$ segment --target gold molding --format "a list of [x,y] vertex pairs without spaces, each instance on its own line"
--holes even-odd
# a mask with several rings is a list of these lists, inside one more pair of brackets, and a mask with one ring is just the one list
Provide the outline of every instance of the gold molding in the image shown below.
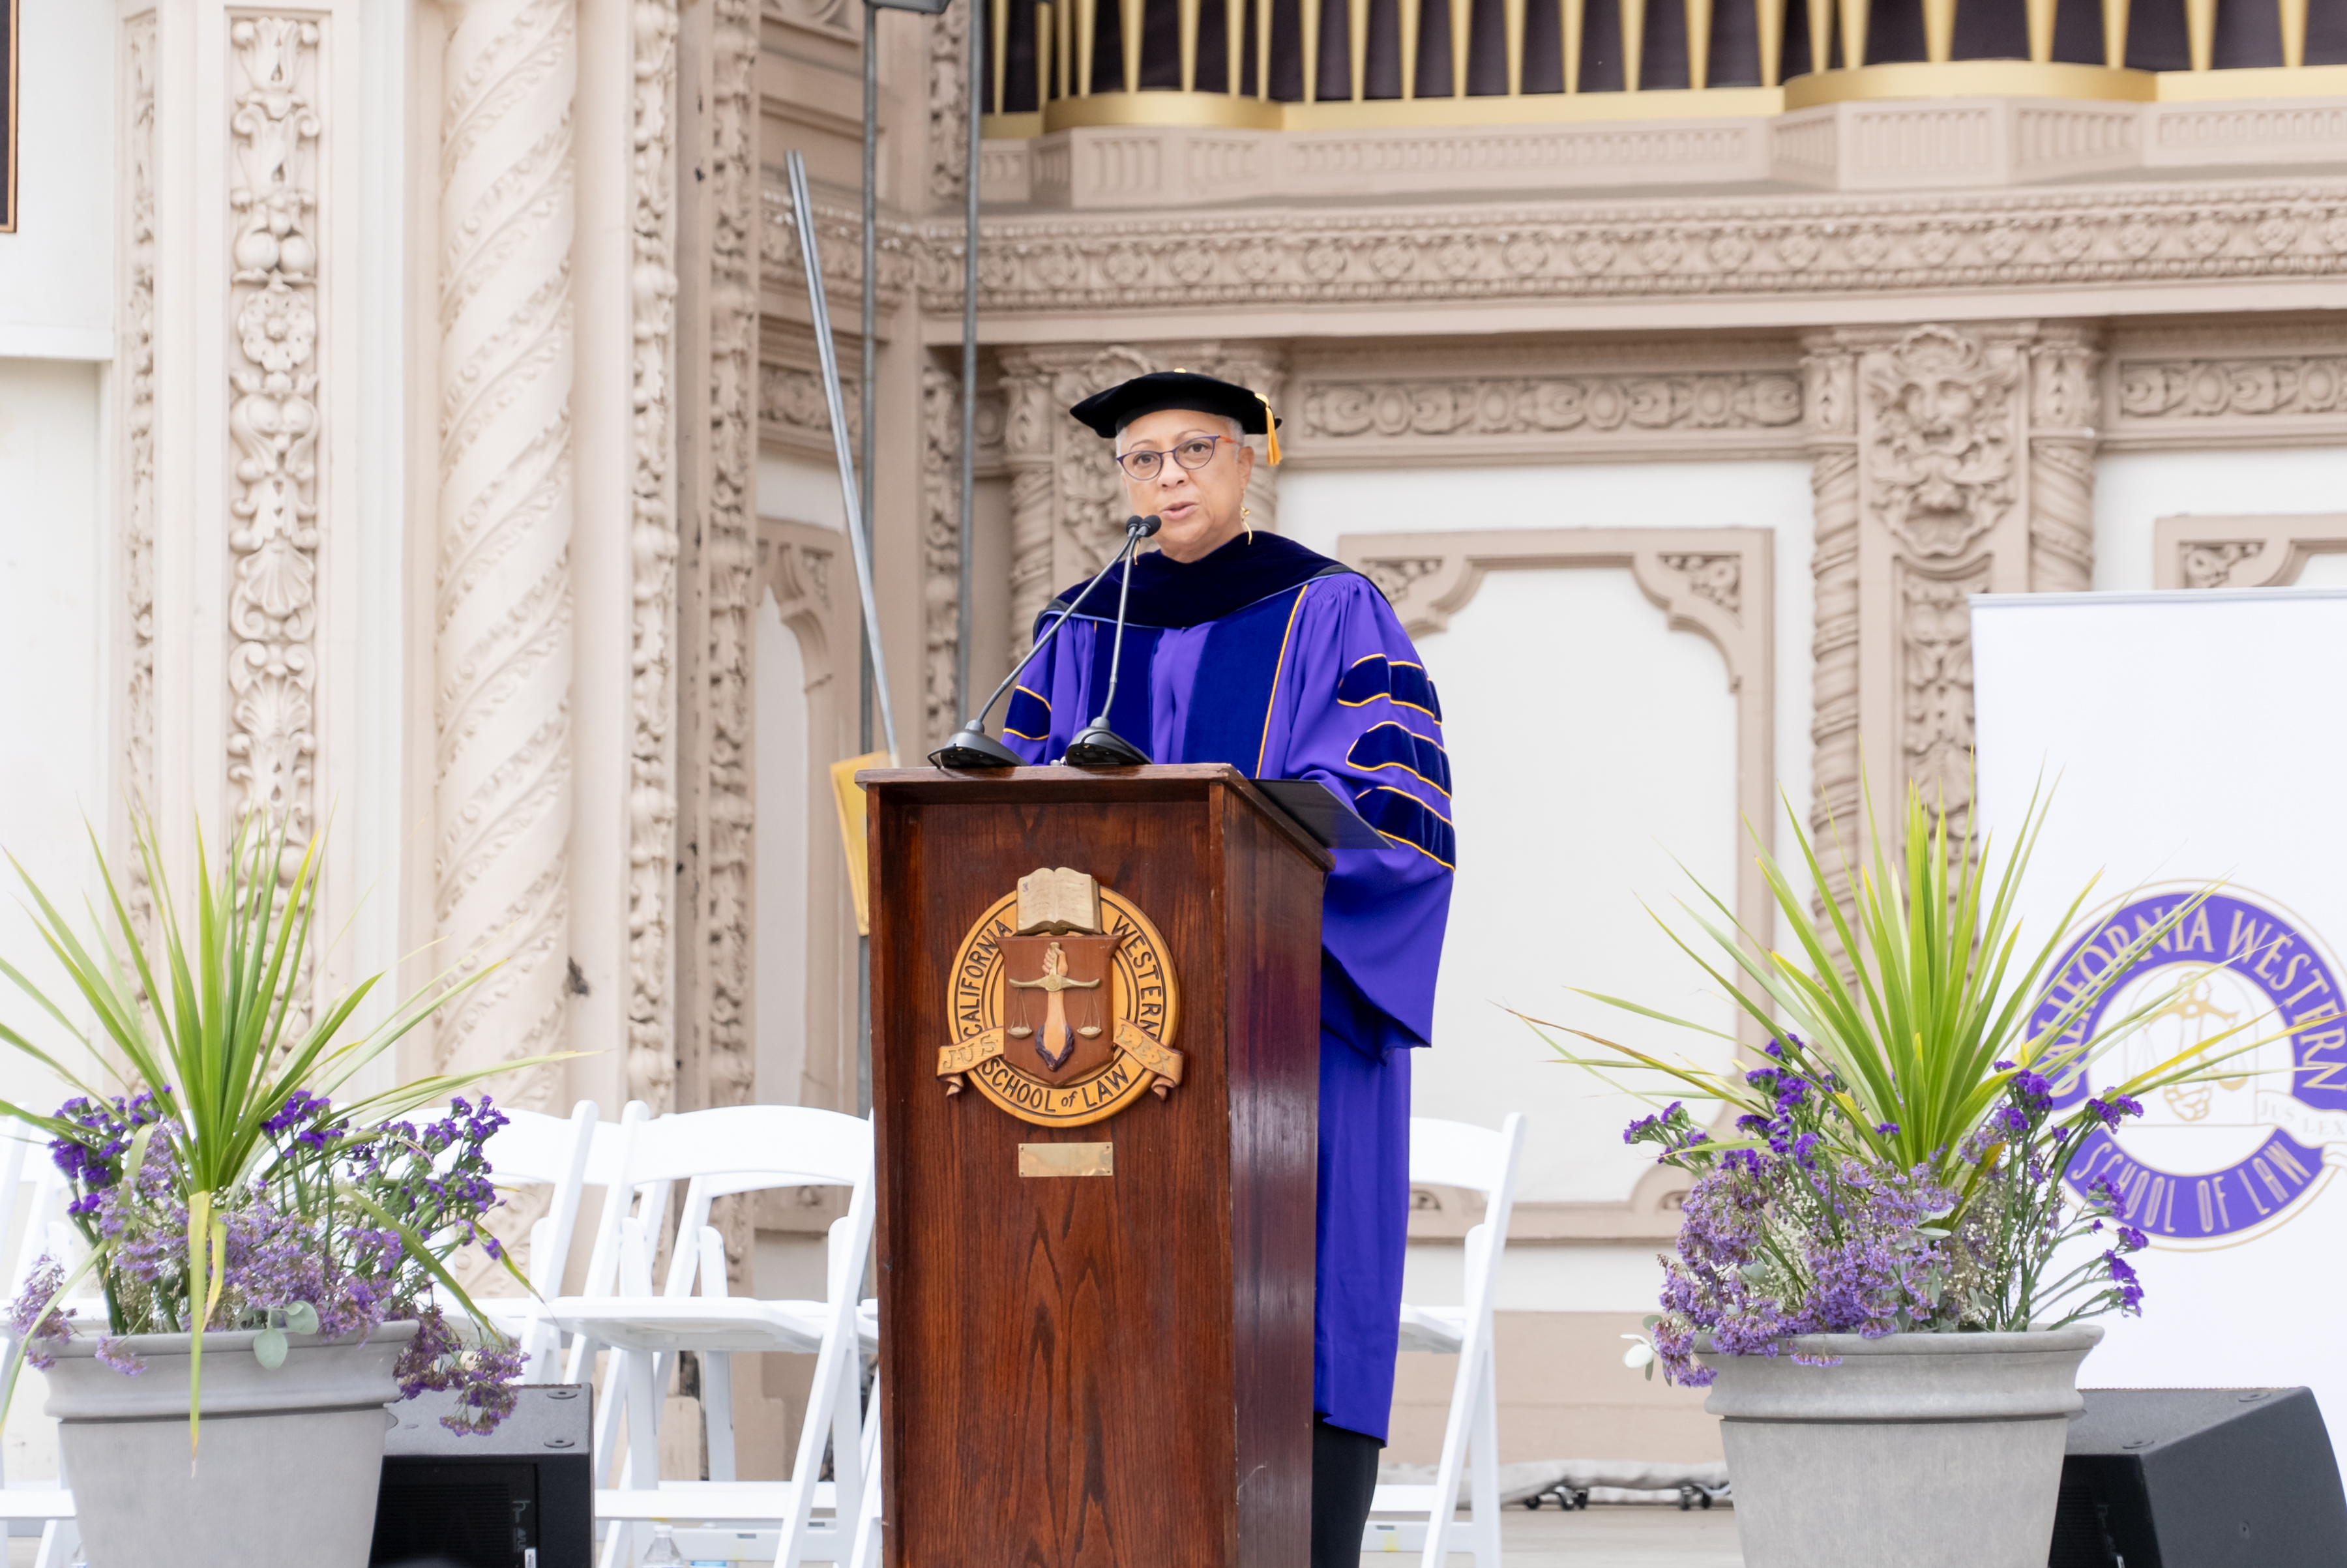
[[1153,89],[1054,97],[1041,110],[984,115],[980,133],[989,139],[1026,139],[1052,131],[1083,128],[1143,128],[1304,131],[1452,128],[1635,120],[1767,117],[1829,104],[1981,97],[2044,98],[2106,103],[2195,103],[2347,96],[2347,65],[2153,72],[2070,63],[2009,60],[1966,60],[1942,63],[1893,63],[1806,73],[1776,87],[1492,95],[1285,102],[1253,95]]
[[[1042,133],[1074,128],[1143,127],[1270,130],[1284,129],[1283,104],[1218,93],[1190,93],[1158,89],[1132,92],[1104,92],[1052,99],[1035,119]],[[981,127],[986,135],[995,134],[990,127]]]
[[1787,82],[1783,90],[1787,111],[1836,103],[1962,97],[2042,97],[2108,102],[2152,102],[2161,96],[2161,79],[2156,73],[2085,65],[2005,60],[1967,60],[1938,64],[1907,63],[1875,65],[1799,76]]
[[2198,102],[2347,96],[2347,65],[2321,65],[2302,67],[2259,67],[2201,71],[2169,71],[2157,74],[2157,102]]
[[1773,116],[1787,108],[1782,88],[1739,88],[1651,90],[1634,93],[1583,93],[1290,103],[1215,93],[1182,93],[1163,88],[1133,93],[1101,93],[1053,99],[1042,112],[985,117],[980,133],[987,138],[1017,138],[1079,128],[1160,128],[1299,131],[1475,127],[1586,121]]

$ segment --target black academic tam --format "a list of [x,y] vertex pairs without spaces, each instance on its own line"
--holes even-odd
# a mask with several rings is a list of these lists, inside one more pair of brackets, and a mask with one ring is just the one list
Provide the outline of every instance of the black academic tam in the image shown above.
[[1180,370],[1137,376],[1074,405],[1069,411],[1074,418],[1104,438],[1111,438],[1134,420],[1145,415],[1171,409],[1200,412],[1235,419],[1246,435],[1266,435],[1277,425],[1266,400],[1253,390],[1211,376]]

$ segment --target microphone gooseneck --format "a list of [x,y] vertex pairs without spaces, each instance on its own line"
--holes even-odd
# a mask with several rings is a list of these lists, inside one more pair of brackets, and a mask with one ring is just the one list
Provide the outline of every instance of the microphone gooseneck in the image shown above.
[[1116,733],[1109,725],[1119,678],[1132,572],[1131,558],[1140,539],[1162,528],[1162,518],[1153,515],[1128,520],[1126,552],[1127,567],[1121,579],[1118,611],[1113,633],[1110,678],[1096,718],[1069,743],[1063,760],[1071,766],[1095,768],[1145,765],[1152,760],[1137,747]]
[[[1128,560],[1139,539],[1155,534],[1162,527],[1162,518],[1153,513],[1146,517],[1133,516],[1127,518],[1125,544],[1052,621],[1027,656],[1015,666],[981,706],[942,747],[929,754],[929,762],[942,769],[967,770],[1025,765],[1025,760],[986,733],[985,716],[1050,644],[1069,620],[1117,563]],[[1121,592],[1119,629],[1122,622],[1122,596]],[[1129,569],[1123,588],[1129,590]],[[1114,683],[1112,654],[1112,692]]]

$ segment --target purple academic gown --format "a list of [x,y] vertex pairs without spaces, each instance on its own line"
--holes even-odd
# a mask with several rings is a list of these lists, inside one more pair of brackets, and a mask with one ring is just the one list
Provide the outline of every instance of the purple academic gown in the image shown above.
[[[1227,762],[1252,777],[1316,778],[1338,790],[1388,841],[1382,849],[1337,849],[1324,899],[1319,1094],[1315,1407],[1331,1424],[1385,1439],[1391,1404],[1407,1223],[1410,1049],[1427,1044],[1456,854],[1439,702],[1416,652],[1384,597],[1368,579],[1284,538],[1257,533],[1186,566],[1153,552],[1137,559],[1112,728],[1161,763]],[[1022,672],[1004,724],[1006,743],[1033,763],[1058,759],[1106,689],[1120,573],[1112,571],[1046,651]],[[1038,634],[1084,586],[1077,583],[1037,620]]]

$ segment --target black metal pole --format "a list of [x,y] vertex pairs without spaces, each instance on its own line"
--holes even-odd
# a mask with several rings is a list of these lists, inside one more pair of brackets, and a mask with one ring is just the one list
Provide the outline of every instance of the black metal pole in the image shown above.
[[[865,5],[861,231],[862,267],[860,293],[861,379],[859,389],[859,465],[862,479],[860,518],[849,521],[863,531],[867,552],[874,548],[876,504],[875,438],[876,302],[876,184],[878,5]],[[873,742],[873,669],[867,653],[861,665],[858,743],[862,751],[870,752]]]
[[[978,384],[978,308],[980,149],[988,15],[984,0],[969,0],[968,22],[969,60],[966,180],[961,432],[959,488],[955,710],[966,711],[971,689],[975,445]],[[1040,108],[1042,77],[1039,61],[1038,100]]]
[[[861,344],[860,423],[861,516],[848,519],[848,526],[861,530],[868,553],[875,551],[875,443],[876,300],[876,185],[878,5],[867,0],[864,7],[863,79]],[[858,935],[857,1021],[857,1113],[869,1116],[872,1106],[871,953],[868,935]],[[873,745],[874,670],[867,643],[863,644],[859,684],[859,749],[868,754]]]

